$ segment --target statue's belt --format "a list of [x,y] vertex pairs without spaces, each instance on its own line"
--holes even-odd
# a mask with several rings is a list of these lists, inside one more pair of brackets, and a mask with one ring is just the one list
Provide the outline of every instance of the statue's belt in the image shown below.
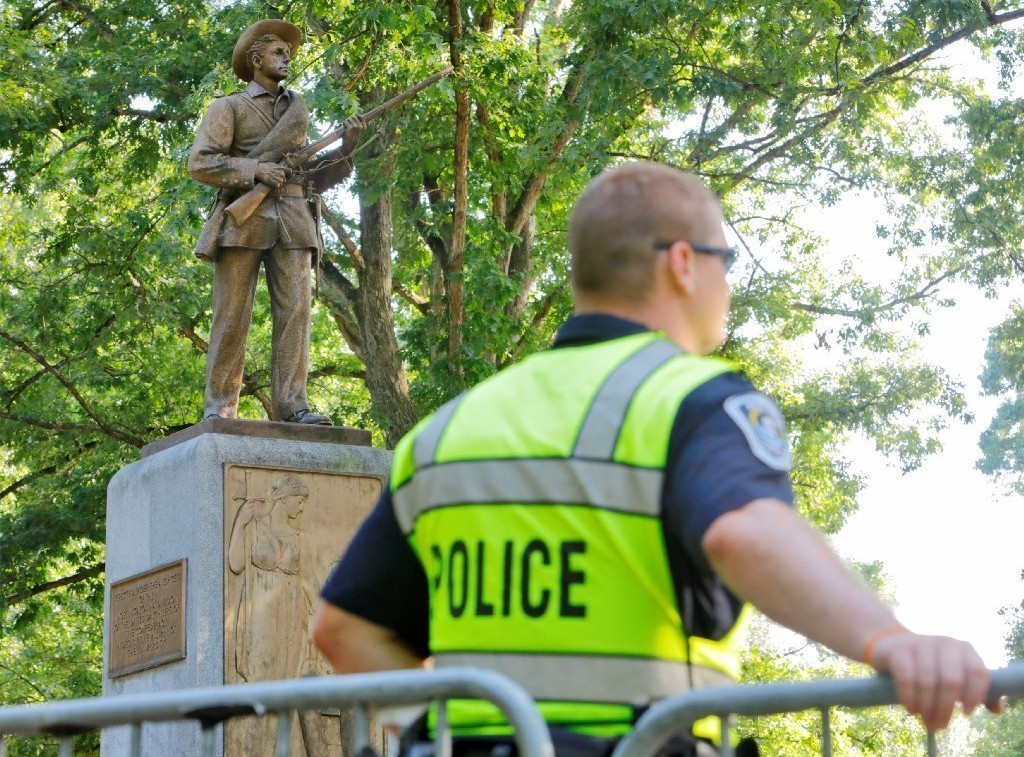
[[[272,190],[269,196],[284,197],[302,197],[307,198],[311,195],[305,189],[303,183],[291,182],[287,182],[280,187]],[[229,204],[245,192],[235,189],[230,189],[222,188],[218,190],[218,198],[224,202]]]
[[298,183],[288,182],[273,190],[272,195],[280,197],[305,197],[306,195],[303,185]]

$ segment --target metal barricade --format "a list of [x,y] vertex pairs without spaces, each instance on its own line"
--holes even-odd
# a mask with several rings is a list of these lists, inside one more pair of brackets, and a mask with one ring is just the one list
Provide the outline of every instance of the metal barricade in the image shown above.
[[[807,683],[748,685],[698,690],[663,700],[650,708],[638,721],[632,732],[617,745],[612,757],[651,757],[672,735],[689,732],[695,720],[712,715],[719,716],[723,725],[719,757],[733,757],[733,750],[730,739],[734,716],[766,715],[817,709],[822,713],[822,756],[832,756],[831,731],[829,713],[832,707],[866,707],[892,705],[898,701],[893,683],[887,676],[867,679],[827,680]],[[1024,663],[1018,663],[993,672],[989,698],[1024,695]],[[927,752],[930,757],[937,755],[935,733],[929,730],[927,738]]]
[[[5,736],[51,735],[60,737],[59,757],[72,757],[72,735],[113,726],[131,725],[131,757],[141,756],[142,723],[195,719],[202,727],[204,755],[216,754],[216,726],[235,716],[278,715],[278,756],[289,755],[292,714],[296,711],[324,707],[355,707],[355,751],[370,743],[368,707],[438,702],[435,757],[451,757],[451,737],[447,725],[445,700],[458,697],[488,700],[497,706],[512,726],[519,757],[555,757],[550,734],[532,699],[522,688],[501,674],[474,668],[451,668],[437,671],[401,671],[180,690],[140,695],[73,700],[31,705],[0,707],[0,757],[6,757]],[[808,683],[749,685],[698,690],[667,699],[651,707],[618,745],[611,757],[651,757],[673,734],[688,733],[696,720],[713,714],[723,722],[721,757],[732,757],[730,738],[734,716],[766,715],[818,709],[822,716],[822,756],[832,757],[830,710],[835,707],[867,707],[892,705],[898,702],[892,680],[882,677],[868,679],[828,680]],[[1024,662],[993,672],[989,697],[1024,696]],[[928,732],[927,754],[937,755],[935,732]]]
[[451,757],[451,740],[446,717],[445,701],[454,698],[484,699],[496,705],[513,728],[520,757],[555,757],[549,732],[532,699],[521,687],[500,674],[475,668],[450,668],[434,671],[398,671],[213,687],[4,707],[0,708],[0,757],[6,757],[5,736],[57,735],[60,740],[59,757],[72,757],[72,735],[106,727],[130,725],[131,757],[141,756],[142,723],[178,720],[197,720],[202,728],[204,755],[214,755],[217,747],[216,726],[235,716],[276,714],[278,718],[278,756],[290,755],[290,732],[293,712],[323,707],[352,706],[356,711],[355,753],[370,742],[368,706],[406,705],[438,701],[435,757]]

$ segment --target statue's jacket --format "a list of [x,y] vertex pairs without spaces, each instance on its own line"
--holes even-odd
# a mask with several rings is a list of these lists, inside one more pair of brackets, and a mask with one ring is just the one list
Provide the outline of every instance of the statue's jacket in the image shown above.
[[278,162],[287,154],[305,145],[310,114],[300,95],[294,91],[282,89],[276,97],[254,81],[243,91],[219,98],[210,105],[201,122],[189,156],[188,169],[193,179],[220,189],[195,249],[195,256],[211,262],[220,247],[268,249],[278,246],[287,249],[316,249],[319,243],[316,225],[301,183],[293,179],[269,195],[249,218],[239,225],[224,210],[233,200],[255,185],[256,168],[259,162]]

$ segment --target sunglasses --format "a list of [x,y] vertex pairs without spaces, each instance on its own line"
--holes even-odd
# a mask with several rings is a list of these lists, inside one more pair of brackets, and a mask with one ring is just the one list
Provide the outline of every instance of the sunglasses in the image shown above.
[[[738,252],[736,248],[732,247],[719,247],[687,242],[691,249],[695,252],[702,254],[714,255],[723,259],[726,272],[728,273],[736,259]],[[672,242],[655,242],[653,247],[657,250],[669,250],[675,242]]]

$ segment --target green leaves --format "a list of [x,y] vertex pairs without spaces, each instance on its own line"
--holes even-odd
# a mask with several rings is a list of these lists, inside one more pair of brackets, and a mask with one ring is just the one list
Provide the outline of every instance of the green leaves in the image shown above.
[[[44,598],[31,598],[13,608],[5,608],[0,616],[3,621],[0,636],[0,702],[4,705],[25,704],[95,695],[102,685],[98,661],[102,655],[102,574],[95,574],[71,588],[54,590]],[[52,737],[10,740],[6,752],[13,757],[27,757],[55,753],[56,739]],[[75,754],[99,754],[99,733],[93,732],[75,736]]]
[[994,329],[990,336],[985,358],[986,364],[981,378],[984,393],[1004,398],[987,430],[982,433],[980,443],[982,456],[977,465],[978,469],[1003,481],[1014,491],[1024,493],[1024,308],[1018,303],[1013,309],[1009,318]]
[[[831,678],[863,677],[865,667],[838,657],[820,647],[808,645],[803,639],[773,635],[767,621],[757,615],[752,625],[752,646],[743,659],[743,679],[750,682],[809,681]],[[830,726],[833,750],[837,754],[883,755],[925,755],[925,733],[920,721],[911,718],[897,707],[830,709]],[[762,753],[790,757],[822,753],[822,714],[815,709],[792,714],[739,718],[737,730],[741,735],[755,738]],[[876,566],[862,566],[870,574],[876,574]]]
[[[839,452],[845,436],[862,435],[908,470],[936,448],[936,431],[966,413],[959,387],[914,353],[929,311],[944,304],[946,283],[963,280],[992,292],[1020,278],[1024,240],[1020,101],[990,97],[940,59],[953,35],[968,36],[1009,84],[1024,47],[1019,29],[996,27],[975,2],[719,1],[701,5],[655,0],[463,2],[459,72],[371,125],[357,154],[354,180],[325,197],[333,222],[313,322],[310,390],[313,403],[341,423],[370,427],[378,444],[392,444],[414,421],[465,388],[547,344],[570,310],[564,230],[572,204],[590,177],[618,161],[654,159],[693,171],[717,190],[745,254],[733,282],[734,308],[725,352],[777,399],[789,417],[800,509],[819,527],[834,533],[856,508],[860,482]],[[101,562],[105,483],[145,443],[199,420],[212,271],[190,255],[212,193],[189,179],[183,169],[197,120],[214,97],[239,87],[227,62],[239,31],[273,11],[262,5],[100,0],[92,5],[11,3],[1,6],[0,177],[5,193],[0,218],[0,586],[15,602],[4,621],[27,650],[53,643],[34,622],[41,608],[66,602],[31,591]],[[319,132],[377,104],[451,62],[449,14],[437,4],[304,0],[286,9],[307,37],[293,66]],[[1022,315],[1018,311],[992,335],[984,385],[1006,401],[983,440],[983,468],[1020,487]],[[843,262],[814,229],[818,208],[845,203],[854,193],[870,200],[870,210],[844,221],[878,229],[877,244]],[[269,312],[261,290],[249,343],[241,415],[263,419],[269,371]],[[455,207],[457,92],[469,94],[467,197]],[[96,677],[61,683],[56,668],[25,676],[43,690],[89,692]],[[849,725],[877,753],[900,753],[895,741],[871,741],[871,716]],[[466,211],[464,256],[452,256],[454,217]],[[82,603],[99,608],[95,577],[81,580]],[[96,622],[86,608],[67,606],[86,623]]]

